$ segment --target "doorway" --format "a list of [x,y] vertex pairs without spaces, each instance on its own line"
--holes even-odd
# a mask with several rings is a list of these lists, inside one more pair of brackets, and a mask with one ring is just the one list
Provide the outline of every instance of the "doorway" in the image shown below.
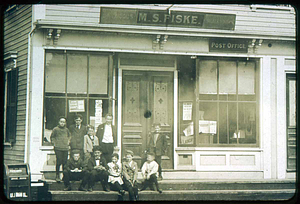
[[174,111],[173,104],[173,72],[151,71],[134,71],[124,70],[122,74],[122,159],[125,155],[124,154],[126,150],[130,150],[134,152],[134,159],[140,168],[142,160],[145,156],[143,152],[148,148],[149,134],[152,130],[152,123],[161,123],[162,131],[167,137],[168,145],[166,154],[162,158],[162,169],[173,169],[173,115]]

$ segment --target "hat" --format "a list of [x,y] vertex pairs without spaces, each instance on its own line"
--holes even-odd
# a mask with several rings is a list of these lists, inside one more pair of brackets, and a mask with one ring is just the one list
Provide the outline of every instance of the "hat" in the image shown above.
[[80,150],[73,150],[72,152],[73,156],[75,154],[80,154],[81,153]]
[[130,154],[132,157],[134,155],[133,151],[129,150],[126,150],[126,155]]
[[101,151],[102,153],[102,148],[99,146],[94,146],[93,151],[93,152],[97,151]]
[[152,152],[148,152],[147,155],[155,156],[156,155]]

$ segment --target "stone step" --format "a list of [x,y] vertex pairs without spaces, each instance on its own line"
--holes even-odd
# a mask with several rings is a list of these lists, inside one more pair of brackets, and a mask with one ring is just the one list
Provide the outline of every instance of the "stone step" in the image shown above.
[[[274,190],[279,189],[277,190],[284,189],[296,189],[296,185],[294,180],[270,180],[238,181],[240,180],[232,181],[227,180],[223,181],[189,180],[165,180],[165,179],[158,182],[159,186],[162,190],[266,190],[270,189]],[[63,183],[57,183],[51,180],[47,182],[49,185],[49,190],[54,191],[61,191],[65,188]],[[80,181],[72,181],[71,184],[73,190],[77,190],[80,184]],[[100,182],[97,182],[94,187],[94,190],[98,191],[102,191],[102,186]]]
[[[166,190],[161,194],[155,191],[146,190],[138,193],[141,201],[147,201],[186,200],[212,200],[216,201],[235,200],[268,201],[274,201],[287,200],[292,198],[295,194],[295,190],[291,189],[278,189],[274,190]],[[108,192],[98,191],[89,192],[67,191],[50,191],[52,201],[113,201],[120,200],[120,197],[117,192],[112,191]],[[123,200],[128,200],[128,192],[123,196]]]

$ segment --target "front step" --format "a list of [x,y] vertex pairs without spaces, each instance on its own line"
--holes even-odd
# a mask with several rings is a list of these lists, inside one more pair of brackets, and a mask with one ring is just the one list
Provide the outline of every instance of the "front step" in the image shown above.
[[[167,190],[160,194],[157,192],[146,190],[138,193],[141,201],[152,201],[189,200],[223,200],[239,200],[266,201],[270,200],[274,201],[285,200],[291,199],[295,194],[295,190],[290,189],[286,190],[226,190]],[[52,197],[52,201],[113,201],[120,200],[120,197],[117,192],[108,192],[98,191],[88,192],[68,191],[51,191]],[[128,200],[128,192],[123,196],[123,200]]]

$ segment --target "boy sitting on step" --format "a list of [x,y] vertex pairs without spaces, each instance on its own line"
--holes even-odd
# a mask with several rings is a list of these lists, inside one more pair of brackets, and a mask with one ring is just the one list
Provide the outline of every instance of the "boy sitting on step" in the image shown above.
[[158,174],[158,167],[159,169],[157,162],[155,161],[155,157],[154,153],[151,153],[151,152],[147,154],[147,161],[143,164],[142,169],[141,169],[144,181],[142,185],[142,187],[140,191],[145,190],[149,185],[151,189],[155,190],[155,188],[160,193],[162,193],[162,190],[160,190],[157,180]]
[[73,154],[71,158],[67,161],[66,167],[63,172],[63,176],[64,184],[65,186],[64,191],[70,191],[71,189],[70,181],[78,180],[82,180],[82,181],[78,190],[80,191],[84,191],[84,188],[82,188],[86,185],[87,181],[87,173],[84,171],[83,170],[84,164],[81,158],[80,157],[80,152],[79,150],[75,150],[71,153]]
[[123,185],[123,181],[121,177],[122,169],[121,165],[118,163],[119,155],[115,153],[113,153],[112,156],[112,162],[109,162],[108,165],[109,169],[108,170],[109,175],[108,180],[109,185],[110,183],[111,189],[117,190],[120,195],[123,196],[125,193],[121,185]]

